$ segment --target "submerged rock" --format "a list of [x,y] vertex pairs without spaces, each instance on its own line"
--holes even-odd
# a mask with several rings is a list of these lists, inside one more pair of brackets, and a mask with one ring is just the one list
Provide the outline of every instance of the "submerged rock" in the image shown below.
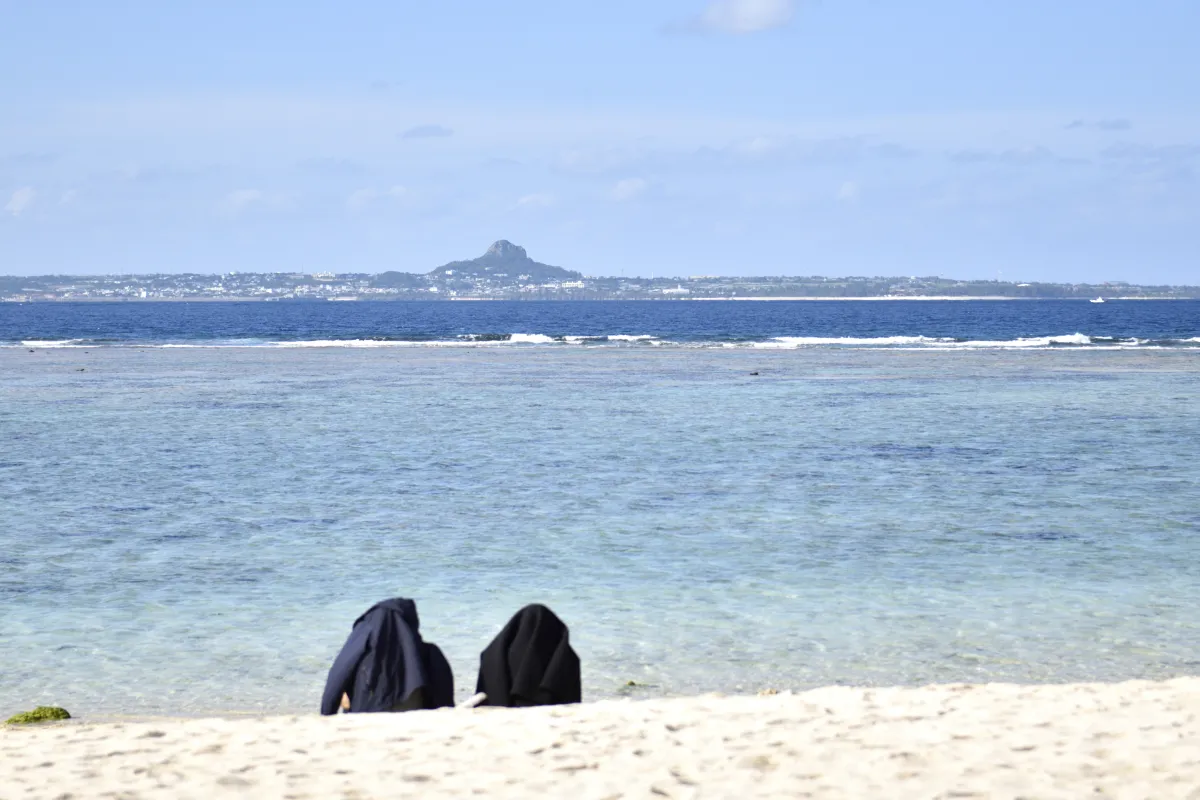
[[18,713],[7,720],[6,724],[18,725],[70,719],[71,715],[64,709],[60,707],[39,706],[32,711]]

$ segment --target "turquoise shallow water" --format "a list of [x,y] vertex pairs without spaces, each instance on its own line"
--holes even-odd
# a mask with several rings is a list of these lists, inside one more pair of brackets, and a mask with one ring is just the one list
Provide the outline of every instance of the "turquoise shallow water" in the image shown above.
[[585,697],[852,684],[1153,678],[1200,673],[1200,409],[1200,360],[1192,350],[885,351],[857,350],[120,349],[0,350],[0,711],[53,702],[81,714],[315,710],[326,671],[357,613],[387,595],[416,597],[425,634],[448,652],[463,697],[473,689],[479,650],[523,602],[544,601],[566,618],[583,661]]

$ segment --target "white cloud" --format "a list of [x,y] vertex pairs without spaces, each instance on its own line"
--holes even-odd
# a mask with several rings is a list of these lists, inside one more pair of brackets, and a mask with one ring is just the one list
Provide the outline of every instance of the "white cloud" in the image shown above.
[[408,192],[405,187],[397,185],[383,190],[368,188],[360,189],[352,193],[347,200],[347,207],[355,211],[364,209],[379,200],[389,198],[398,199],[406,196]]
[[701,27],[730,34],[748,34],[785,26],[792,20],[795,10],[795,0],[712,0],[698,20]]
[[649,185],[647,180],[640,178],[629,178],[617,182],[610,192],[611,197],[615,200],[620,201],[625,201],[630,200],[640,195],[645,192]]
[[532,208],[545,208],[550,207],[556,204],[556,199],[554,195],[549,193],[534,193],[519,198],[517,202],[517,207]]
[[75,189],[68,189],[61,194],[59,201],[59,205],[64,206],[69,206],[74,204],[77,200],[79,196],[79,191]]
[[852,181],[846,181],[840,187],[837,194],[837,200],[844,202],[854,202],[858,199],[860,190],[858,184]]
[[14,216],[18,216],[32,205],[36,196],[36,192],[32,187],[26,186],[15,190],[4,208],[4,210]]

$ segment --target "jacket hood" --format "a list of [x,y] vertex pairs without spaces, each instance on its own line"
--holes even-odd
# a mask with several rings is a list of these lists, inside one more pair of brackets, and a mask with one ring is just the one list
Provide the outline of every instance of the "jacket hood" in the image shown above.
[[404,621],[411,629],[414,634],[419,634],[419,618],[414,600],[401,597],[388,599],[378,602],[357,619],[354,624],[356,626],[369,615],[378,609],[384,609],[393,611],[399,614]]

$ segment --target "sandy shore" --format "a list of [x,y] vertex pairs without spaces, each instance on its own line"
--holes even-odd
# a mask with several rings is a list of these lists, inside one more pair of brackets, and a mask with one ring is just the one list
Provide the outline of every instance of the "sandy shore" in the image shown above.
[[859,797],[1200,798],[1200,677],[1168,681],[1056,686],[952,685],[911,689],[834,688],[765,697],[703,697],[637,702],[619,701],[526,710],[452,710],[385,715],[178,720],[95,724],[74,722],[0,731],[0,798],[160,797],[164,798],[499,797],[611,798],[692,797]]

